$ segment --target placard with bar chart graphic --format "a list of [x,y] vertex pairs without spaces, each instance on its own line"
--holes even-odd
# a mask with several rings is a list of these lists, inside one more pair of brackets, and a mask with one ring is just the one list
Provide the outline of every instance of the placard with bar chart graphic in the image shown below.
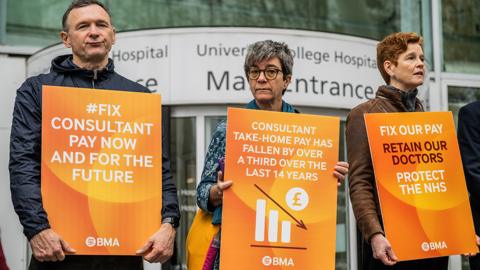
[[226,156],[225,165],[225,180],[233,180],[233,186],[224,193],[223,206],[220,268],[232,270],[241,269],[335,269],[335,256],[337,181],[333,174],[334,166],[338,160],[339,118],[332,117],[229,108],[228,112]]

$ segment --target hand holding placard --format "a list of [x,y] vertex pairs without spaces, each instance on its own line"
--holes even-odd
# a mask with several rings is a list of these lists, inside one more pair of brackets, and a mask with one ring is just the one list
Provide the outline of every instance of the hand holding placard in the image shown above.
[[396,263],[398,259],[395,254],[391,246],[390,242],[386,239],[384,235],[380,233],[376,233],[371,239],[371,244],[373,256],[376,259],[381,260],[383,264],[391,266],[392,265],[396,264]]
[[151,263],[156,263],[158,262],[163,263],[169,259],[173,254],[173,242],[175,238],[176,231],[170,223],[164,223],[156,233],[152,235],[144,246],[140,249],[136,251],[136,254],[143,256],[145,260]]
[[51,229],[45,229],[34,236],[30,241],[32,251],[32,255],[40,262],[55,261],[62,261],[65,259],[65,255],[70,255],[76,253],[76,250],[70,247],[70,245],[59,235]]
[[216,207],[222,204],[223,196],[223,191],[231,187],[233,183],[232,181],[224,181],[224,178],[223,171],[219,170],[217,173],[217,183],[211,186],[209,194],[209,203],[214,207]]

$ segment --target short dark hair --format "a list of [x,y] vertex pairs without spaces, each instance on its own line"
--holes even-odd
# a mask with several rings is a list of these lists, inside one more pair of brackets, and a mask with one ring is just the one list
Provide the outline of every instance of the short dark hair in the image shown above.
[[[248,79],[248,73],[251,67],[265,60],[268,60],[277,57],[280,61],[284,80],[287,76],[292,75],[293,63],[293,56],[287,44],[282,42],[278,42],[270,40],[265,40],[263,41],[258,41],[248,46],[247,52],[244,64],[244,70]],[[283,89],[282,96],[286,91],[286,89]]]
[[262,61],[271,59],[277,56],[282,66],[282,70],[284,77],[292,74],[293,62],[293,56],[287,44],[270,40],[265,40],[256,42],[248,46],[247,54],[245,59],[244,66],[244,70],[248,79],[248,73],[251,67],[261,62]]
[[109,11],[106,6],[102,3],[96,0],[74,0],[67,9],[64,14],[62,18],[62,25],[63,31],[68,31],[67,20],[70,13],[73,9],[78,8],[79,8],[91,5],[97,5],[104,9],[111,18],[111,15]]
[[391,61],[396,66],[399,55],[407,51],[408,44],[419,44],[423,49],[423,38],[417,34],[413,32],[396,32],[398,33],[393,33],[385,37],[382,41],[377,44],[377,66],[385,82],[388,84],[390,83],[390,78],[389,74],[385,71],[384,66],[384,61]]

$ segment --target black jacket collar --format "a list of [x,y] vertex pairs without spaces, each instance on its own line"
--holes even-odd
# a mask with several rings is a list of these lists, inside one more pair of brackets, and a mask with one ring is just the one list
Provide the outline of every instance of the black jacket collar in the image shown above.
[[96,71],[95,75],[95,71],[82,68],[79,67],[73,63],[73,57],[70,53],[66,55],[62,55],[55,58],[52,61],[51,71],[59,73],[67,73],[81,75],[79,76],[90,78],[101,79],[107,77],[109,73],[114,73],[114,65],[113,60],[109,58],[108,63],[104,69]]

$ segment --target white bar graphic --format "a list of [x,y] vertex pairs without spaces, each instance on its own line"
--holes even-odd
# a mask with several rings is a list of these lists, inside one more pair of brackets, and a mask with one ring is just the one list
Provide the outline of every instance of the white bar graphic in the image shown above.
[[256,214],[255,235],[255,241],[264,241],[265,239],[265,222],[266,204],[266,200],[258,199],[256,203]]
[[268,241],[271,242],[277,242],[278,240],[278,221],[279,215],[278,211],[272,210],[270,210],[269,212],[269,216],[268,235]]
[[291,239],[290,240],[291,232],[291,222],[287,221],[282,221],[281,224],[282,231],[281,232],[281,242],[284,243],[290,243]]

